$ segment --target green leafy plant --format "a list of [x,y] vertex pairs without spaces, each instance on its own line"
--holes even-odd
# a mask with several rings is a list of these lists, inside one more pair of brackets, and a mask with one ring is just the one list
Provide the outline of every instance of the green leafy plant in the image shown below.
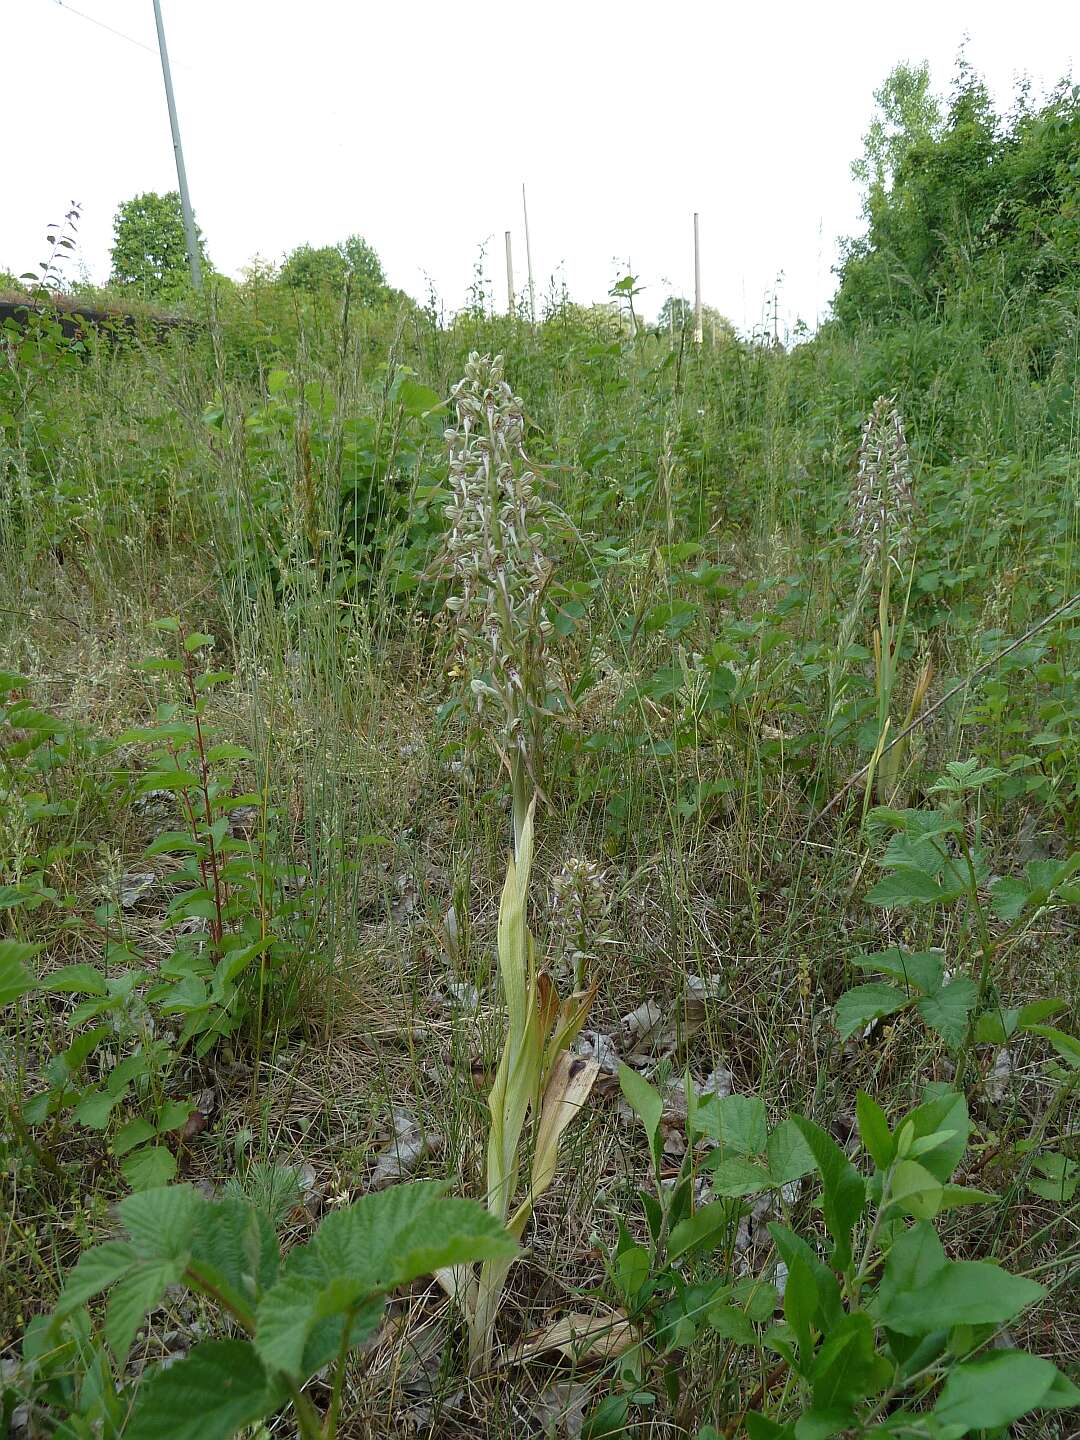
[[[1080,851],[1064,862],[1030,861],[1023,877],[1002,877],[989,883],[987,859],[966,817],[965,803],[1002,774],[973,760],[951,763],[927,794],[941,797],[942,808],[935,810],[872,810],[868,823],[893,835],[879,862],[886,874],[867,892],[867,902],[880,908],[931,911],[933,907],[963,904],[965,922],[959,945],[970,954],[970,975],[952,975],[942,952],[893,950],[856,958],[855,964],[885,972],[893,983],[874,982],[845,992],[836,1008],[836,1024],[843,1038],[883,1017],[912,1007],[958,1056],[961,1079],[971,1043],[976,1040],[1005,1042],[1019,1029],[1039,1033],[1044,1020],[1064,1006],[1064,1002],[1044,998],[1010,1013],[991,1002],[997,957],[1040,917],[1057,908],[1080,904]],[[1002,926],[996,935],[992,928],[995,920]]]
[[[303,1440],[330,1440],[338,1434],[346,1362],[353,1351],[378,1328],[387,1294],[440,1266],[513,1257],[516,1244],[491,1214],[473,1201],[447,1198],[438,1182],[415,1182],[364,1197],[327,1217],[309,1242],[294,1246],[282,1263],[274,1231],[264,1212],[237,1199],[208,1200],[189,1185],[150,1189],[121,1201],[117,1213],[126,1235],[86,1249],[66,1278],[54,1312],[31,1323],[23,1345],[23,1382],[32,1410],[64,1434],[120,1436],[128,1440],[222,1440],[290,1405]],[[170,1286],[183,1285],[209,1302],[232,1334],[198,1342],[175,1364],[149,1372],[134,1389],[119,1382],[139,1328]],[[302,1386],[327,1365],[331,1401],[321,1416]],[[86,1307],[104,1293],[109,1295],[100,1329],[92,1325]]]
[[[191,289],[186,237],[179,193],[175,191],[162,194],[148,191],[120,204],[113,221],[112,284],[135,292],[142,299],[167,303],[189,296]],[[198,232],[200,258],[205,269],[209,266],[204,237]]]
[[[872,1096],[860,1091],[857,1106],[858,1133],[871,1173],[864,1174],[823,1128],[797,1115],[769,1129],[764,1105],[756,1097],[694,1098],[689,1105],[687,1155],[673,1184],[660,1185],[661,1094],[648,1081],[625,1066],[620,1073],[623,1094],[645,1127],[656,1176],[656,1190],[642,1193],[649,1245],[634,1242],[620,1221],[620,1239],[610,1267],[613,1283],[644,1333],[632,1361],[620,1358],[621,1374],[639,1387],[651,1369],[660,1368],[670,1395],[679,1393],[679,1354],[703,1328],[718,1334],[731,1354],[742,1348],[775,1359],[764,1384],[743,1405],[742,1422],[751,1440],[789,1440],[854,1431],[885,1436],[915,1433],[947,1440],[1011,1423],[1033,1409],[1068,1408],[1080,1401],[1080,1391],[1050,1362],[1015,1349],[987,1350],[997,1331],[1046,1295],[1042,1286],[985,1261],[949,1261],[932,1222],[956,1207],[996,1203],[995,1196],[953,1181],[971,1131],[965,1100],[945,1087],[928,1087],[926,1100],[892,1128]],[[816,1237],[799,1234],[776,1209],[763,1211],[777,1264],[775,1273],[737,1275],[735,1235],[748,1198],[771,1190],[795,1200],[793,1185],[812,1170],[818,1172],[827,1249],[823,1260]],[[708,1176],[714,1199],[694,1201],[694,1174]],[[624,1417],[639,1394],[613,1397]],[[704,1137],[716,1147],[695,1158],[694,1147]]]
[[[600,1067],[591,1059],[570,1055],[567,1050],[583,1026],[595,996],[595,986],[560,1002],[549,977],[538,968],[535,944],[526,917],[533,850],[533,805],[527,812],[516,859],[511,855],[500,905],[498,933],[499,966],[506,1012],[506,1038],[488,1101],[491,1117],[487,1148],[486,1193],[488,1210],[518,1239],[525,1231],[537,1200],[548,1190],[555,1176],[561,1137],[587,1100]],[[440,1274],[441,1283],[463,1308],[469,1331],[471,1367],[488,1369],[492,1360],[495,1324],[512,1257],[486,1261],[475,1275],[462,1267]],[[533,1145],[527,1192],[519,1201],[517,1195],[526,1123],[532,1117]]]
[[293,250],[282,265],[279,278],[282,285],[316,296],[327,291],[342,290],[347,282],[351,282],[360,300],[370,304],[384,297],[387,288],[382,264],[375,249],[359,235],[353,235],[338,245],[318,247],[303,245]]
[[[104,1134],[126,1183],[137,1190],[172,1181],[178,1167],[172,1135],[181,1135],[193,1112],[189,1098],[169,1093],[180,1057],[189,1048],[200,1057],[221,1040],[244,1030],[259,1050],[268,1013],[279,1026],[295,1010],[298,960],[306,947],[312,911],[312,892],[290,883],[292,872],[276,864],[268,836],[266,804],[259,793],[238,790],[235,772],[252,759],[242,747],[215,741],[206,731],[205,704],[211,689],[232,676],[199,663],[213,642],[208,635],[184,632],[174,618],[158,626],[176,639],[178,654],[146,660],[145,671],[178,679],[182,699],[161,704],[155,724],[122,733],[115,746],[150,746],[149,765],[134,782],[135,795],[175,799],[186,828],[165,831],[146,849],[147,857],[182,856],[171,877],[176,886],[164,918],[175,944],[165,959],[151,966],[125,932],[123,899],[117,895],[96,907],[92,920],[80,914],[38,871],[5,889],[8,908],[26,911],[48,904],[61,907],[62,924],[100,949],[100,963],[70,963],[37,979],[33,988],[44,996],[73,995],[79,1002],[63,1016],[73,1040],[44,1065],[45,1089],[18,1104],[18,1132],[26,1139],[36,1132],[51,1146],[61,1119],[68,1115],[83,1129]],[[22,702],[10,712],[21,726],[38,715],[28,756],[41,755],[46,717]],[[251,838],[234,835],[231,817],[245,810],[258,818]],[[22,797],[55,816],[65,809],[31,797]],[[24,960],[39,947],[14,947]],[[58,852],[46,851],[45,865],[57,864]],[[26,986],[13,970],[10,987]],[[31,1150],[40,1159],[42,1143],[35,1139]]]

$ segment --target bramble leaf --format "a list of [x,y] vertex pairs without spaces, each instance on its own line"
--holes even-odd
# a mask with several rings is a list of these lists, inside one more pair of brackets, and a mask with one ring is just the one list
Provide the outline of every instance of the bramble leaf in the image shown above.
[[966,977],[956,979],[935,994],[923,996],[916,1001],[916,1008],[926,1024],[941,1035],[951,1050],[957,1050],[963,1042],[967,1031],[968,1017],[976,1002],[978,991],[973,981]]
[[287,1390],[280,1380],[268,1375],[249,1341],[231,1339],[207,1341],[194,1347],[183,1360],[151,1374],[138,1388],[132,1416],[124,1432],[126,1440],[228,1440],[241,1428],[254,1423],[279,1407],[285,1401]]
[[105,1289],[117,1282],[137,1264],[138,1257],[133,1246],[122,1241],[113,1240],[105,1242],[84,1251],[66,1278],[57,1306],[57,1314],[63,1315],[84,1304]]
[[842,995],[835,1006],[835,1023],[841,1039],[845,1040],[871,1023],[910,1004],[910,997],[894,986],[882,983],[867,983],[853,988]]
[[813,1154],[794,1120],[789,1117],[780,1123],[769,1133],[766,1150],[769,1176],[774,1186],[783,1186],[802,1178],[816,1168]]

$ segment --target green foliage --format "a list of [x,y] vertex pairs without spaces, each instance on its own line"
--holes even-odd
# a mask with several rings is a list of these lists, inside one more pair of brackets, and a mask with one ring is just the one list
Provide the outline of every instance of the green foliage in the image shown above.
[[[456,318],[354,283],[346,305],[342,256],[295,288],[263,265],[220,294],[206,325],[74,332],[61,306],[5,325],[0,346],[0,623],[9,673],[0,677],[0,1181],[9,1210],[2,1299],[24,1346],[19,1374],[0,1377],[0,1431],[32,1371],[33,1425],[75,1437],[120,1435],[136,1407],[146,1434],[251,1424],[300,1397],[295,1427],[314,1433],[304,1399],[382,1432],[411,1424],[415,1350],[455,1395],[467,1364],[455,1307],[413,1294],[369,1372],[354,1343],[378,1318],[348,1225],[301,1236],[284,1268],[257,1208],[294,1232],[320,1195],[335,1211],[366,1185],[385,1084],[441,1142],[461,1193],[483,1193],[484,1092],[466,1079],[495,1071],[493,892],[512,787],[473,759],[467,728],[491,654],[466,675],[439,555],[450,530],[445,399],[471,352],[502,354],[521,400],[521,451],[546,505],[536,533],[551,568],[533,595],[552,664],[532,709],[544,723],[543,832],[530,901],[536,964],[605,976],[586,1045],[629,1066],[599,1083],[554,1165],[574,1055],[529,1102],[508,1163],[522,1228],[544,1188],[527,1263],[442,1248],[444,1285],[487,1265],[502,1310],[473,1414],[431,1414],[435,1428],[533,1429],[539,1340],[516,1330],[604,1295],[617,1344],[573,1351],[591,1408],[583,1434],[731,1432],[744,1410],[751,1438],[861,1433],[944,1439],[1005,1424],[1050,1430],[1074,1391],[1039,1359],[994,1349],[1001,1324],[1060,1358],[1078,1179],[1074,1114],[1080,1049],[1067,1015],[1080,827],[1080,629],[1076,595],[1075,100],[1067,93],[991,117],[969,75],[937,114],[924,73],[896,75],[867,143],[868,237],[847,254],[835,321],[790,350],[712,333],[636,325],[639,282],[619,278],[611,306],[582,307],[554,294],[539,325],[474,306]],[[871,573],[850,513],[862,426],[875,404],[903,414],[913,483],[904,562]],[[54,1258],[101,1237],[107,1207],[174,1174],[213,1177],[220,1207],[173,1252],[139,1254],[153,1233],[187,1234],[182,1200],[166,1226],[125,1208],[128,1231],[79,1268],[55,1320]],[[570,924],[575,955],[544,941],[545,881],[572,856],[595,857],[612,897],[604,935]],[[181,1366],[153,1372],[173,1301],[146,1312],[186,1255],[215,1278],[211,1333]],[[191,635],[170,621],[134,679],[126,647],[162,609],[194,615]],[[439,1229],[430,1211],[393,1245],[418,1263]],[[352,1346],[341,1396],[302,1381]],[[454,593],[497,593],[496,549]],[[690,1075],[727,1071],[736,1095],[696,1095]],[[441,957],[435,937],[450,901],[456,923]],[[450,994],[477,992],[476,1023]],[[523,754],[512,723],[500,752]]]
[[316,248],[305,244],[293,250],[282,265],[279,278],[282,286],[314,296],[342,291],[350,281],[356,298],[364,304],[373,304],[385,296],[387,287],[382,264],[374,248],[359,235],[352,235],[342,243]]
[[944,114],[931,92],[927,68],[897,67],[876,96],[879,111],[866,138],[866,151],[853,170],[866,186],[867,236],[848,243],[835,310],[842,323],[901,321],[927,317],[963,302],[991,324],[1004,303],[1020,304],[1037,330],[1042,301],[1075,288],[1080,260],[1080,176],[1076,175],[1075,156],[1080,137],[1080,89],[1062,84],[1038,107],[1023,92],[1009,117],[996,115],[983,81],[963,64]]
[[[106,1139],[120,1174],[128,1187],[140,1190],[164,1185],[176,1176],[175,1139],[194,1113],[189,1098],[174,1093],[174,1074],[187,1048],[202,1056],[223,1038],[246,1031],[259,1049],[267,1009],[280,1018],[295,1013],[299,987],[297,964],[306,947],[315,895],[294,883],[292,868],[274,863],[271,812],[262,794],[245,791],[237,780],[252,758],[242,747],[214,742],[204,723],[207,697],[232,676],[204,662],[213,647],[212,636],[184,632],[174,618],[158,623],[163,633],[174,637],[176,654],[147,657],[141,669],[175,690],[177,699],[161,701],[154,724],[127,731],[106,747],[55,721],[22,694],[22,677],[3,676],[1,716],[28,737],[6,747],[8,774],[19,781],[0,799],[0,816],[21,829],[65,821],[72,809],[65,803],[49,801],[33,787],[75,754],[150,749],[143,770],[114,772],[110,784],[115,794],[126,780],[135,799],[145,797],[174,806],[180,828],[162,831],[146,850],[148,860],[174,856],[174,888],[165,917],[173,943],[167,955],[149,960],[125,934],[124,879],[90,917],[81,914],[76,899],[49,883],[49,869],[85,850],[83,843],[42,845],[0,895],[4,910],[13,915],[48,909],[68,935],[81,937],[99,953],[99,963],[80,962],[34,977],[26,964],[42,947],[0,940],[0,1000],[9,1003],[32,991],[80,998],[63,1019],[73,1038],[44,1066],[45,1089],[17,1101],[18,1129],[34,1157],[41,1160],[34,1134],[54,1133],[62,1117]],[[232,817],[246,806],[259,814],[256,840],[235,836]]]
[[[1048,998],[1018,1009],[1003,1010],[990,985],[995,955],[1029,928],[1037,916],[1080,904],[1080,851],[1061,862],[1040,861],[1028,864],[1023,878],[1001,877],[987,884],[987,861],[976,834],[971,834],[961,808],[967,800],[1003,778],[1001,770],[981,765],[974,759],[949,762],[943,775],[926,789],[928,797],[943,797],[944,808],[937,810],[873,809],[866,818],[871,829],[892,834],[879,863],[888,872],[867,892],[866,903],[886,909],[926,909],[963,902],[965,917],[960,951],[953,966],[947,965],[944,949],[912,952],[894,948],[881,954],[854,956],[854,965],[885,972],[892,983],[874,982],[846,990],[835,1007],[835,1023],[844,1040],[885,1018],[911,1009],[964,1060],[972,1042],[1005,1043],[1018,1032],[1047,1033],[1040,1023],[1066,1003]],[[971,966],[971,976],[954,973],[965,961]],[[997,935],[990,932],[993,917],[1004,925]]]
[[[385,1295],[440,1266],[514,1255],[516,1245],[500,1224],[475,1202],[445,1198],[441,1184],[415,1183],[365,1197],[328,1217],[308,1244],[294,1247],[282,1266],[275,1234],[262,1212],[237,1200],[209,1201],[189,1185],[148,1190],[122,1201],[117,1212],[129,1239],[104,1242],[85,1250],[65,1281],[55,1311],[34,1324],[23,1346],[23,1376],[27,1397],[68,1434],[104,1424],[104,1434],[142,1440],[168,1436],[223,1440],[293,1402],[301,1436],[329,1440],[337,1433],[337,1398],[323,1421],[297,1386],[334,1361],[333,1396],[339,1396],[340,1374],[350,1352],[379,1326]],[[170,1287],[178,1283],[207,1299],[248,1338],[202,1340],[175,1364],[148,1374],[134,1390],[118,1381],[136,1332]],[[86,1306],[104,1292],[109,1296],[100,1333],[92,1329]]]
[[[161,194],[146,192],[122,203],[114,217],[111,284],[124,289],[129,289],[142,299],[167,304],[187,297],[191,292],[190,270],[179,192]],[[200,256],[205,270],[209,266],[203,236],[197,231]]]
[[[686,1156],[674,1182],[639,1194],[651,1243],[637,1245],[620,1219],[618,1245],[609,1259],[610,1281],[641,1336],[620,1362],[623,1416],[646,1400],[641,1392],[650,1372],[661,1372],[670,1397],[678,1399],[680,1357],[700,1333],[714,1333],[729,1346],[779,1361],[789,1375],[784,1409],[744,1417],[749,1436],[828,1436],[840,1430],[864,1430],[887,1401],[892,1415],[918,1415],[927,1435],[952,1440],[1037,1410],[1070,1407],[1080,1393],[1050,1362],[1013,1350],[977,1354],[995,1332],[1045,1296],[1043,1286],[988,1263],[947,1259],[931,1219],[962,1204],[995,1204],[998,1197],[951,1183],[967,1147],[970,1124],[962,1095],[939,1088],[891,1130],[883,1110],[865,1093],[858,1101],[859,1133],[871,1171],[867,1177],[821,1127],[798,1115],[767,1132],[764,1106],[754,1097],[690,1098]],[[832,1245],[827,1265],[818,1256],[817,1241],[773,1220],[767,1226],[784,1269],[780,1288],[765,1273],[738,1278],[731,1267],[750,1206],[737,1193],[701,1204],[694,1201],[695,1149],[703,1140],[719,1148],[704,1160],[715,1176],[733,1155],[770,1153],[758,1190],[818,1171],[822,1186],[821,1214]],[[660,1095],[646,1080],[623,1067],[622,1091],[652,1137],[659,1125]]]

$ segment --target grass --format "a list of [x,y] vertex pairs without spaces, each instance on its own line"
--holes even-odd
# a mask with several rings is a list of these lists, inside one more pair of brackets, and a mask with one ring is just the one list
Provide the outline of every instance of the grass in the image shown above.
[[[539,808],[532,925],[543,945],[555,876],[571,853],[602,864],[608,895],[591,1025],[630,1053],[621,1019],[651,999],[674,1026],[674,1050],[639,1062],[656,1080],[728,1067],[736,1093],[761,1095],[773,1120],[799,1110],[847,1141],[861,1087],[895,1120],[953,1066],[942,1040],[906,1016],[841,1043],[831,1006],[858,977],[850,957],[898,944],[969,954],[966,924],[954,911],[880,911],[865,904],[880,850],[860,825],[861,787],[819,822],[820,811],[874,751],[873,601],[845,628],[860,566],[845,517],[860,425],[879,390],[897,391],[915,453],[918,553],[901,677],[933,657],[932,703],[1073,593],[1080,454],[1074,429],[1046,427],[1037,382],[956,339],[931,384],[892,369],[882,337],[827,334],[791,353],[732,342],[697,349],[678,336],[629,335],[611,316],[560,307],[538,328],[473,315],[437,330],[419,313],[269,319],[241,295],[199,331],[71,352],[44,331],[6,370],[0,476],[0,654],[70,739],[33,775],[13,768],[0,799],[0,864],[12,885],[39,870],[67,903],[4,911],[0,935],[39,944],[37,970],[103,960],[93,932],[65,920],[92,917],[111,875],[153,869],[157,883],[135,907],[110,918],[153,970],[170,952],[163,919],[178,861],[142,853],[168,819],[135,793],[140,753],[106,743],[151,720],[168,685],[137,667],[164,647],[154,622],[169,614],[216,638],[212,661],[234,677],[208,694],[206,729],[246,750],[235,787],[267,795],[262,854],[283,873],[274,904],[311,896],[293,996],[200,1057],[185,1048],[163,1082],[171,1096],[213,1092],[204,1129],[174,1149],[180,1177],[216,1187],[268,1164],[294,1167],[301,1191],[285,1225],[299,1239],[318,1214],[365,1190],[398,1108],[428,1137],[416,1175],[449,1175],[458,1191],[483,1197],[487,1094],[502,1041],[494,952],[495,920],[511,831],[506,777],[452,707],[457,636],[433,570],[447,494],[442,402],[472,348],[500,352],[527,413],[526,450],[548,488],[555,664],[570,701],[550,724],[547,802]],[[946,761],[976,754],[1011,775],[974,805],[992,873],[1015,875],[1029,858],[1064,857],[1076,843],[1078,610],[960,690],[913,739],[899,783],[903,802],[918,807]],[[1050,1287],[1018,1339],[1062,1364],[1078,1349],[1076,1206],[1033,1195],[1024,1139],[1075,1156],[1075,1112],[1054,1104],[1044,1045],[1020,1038],[1001,1099],[986,1090],[995,1051],[982,1048],[968,1077],[975,1130],[964,1179],[1006,1197],[946,1223],[950,1254],[998,1258]],[[347,1372],[341,1434],[540,1434],[557,1379],[599,1398],[618,1383],[610,1361],[559,1369],[550,1355],[470,1381],[435,1325],[447,1302],[423,1283],[394,1301],[390,1324]],[[647,1171],[644,1148],[609,1081],[568,1136],[554,1187],[538,1202],[526,1261],[513,1268],[498,1331],[503,1350],[609,1289],[603,1261]],[[80,1244],[109,1230],[109,1207],[126,1189],[110,1137],[64,1119],[36,1129],[39,1156],[5,1139],[0,1346],[13,1359],[29,1317],[48,1309]],[[703,1423],[731,1424],[771,1370],[707,1337],[686,1351],[681,1396],[634,1411],[639,1435],[694,1435]],[[1076,1008],[1075,911],[1049,913],[1008,950],[992,984],[1002,1005],[1059,995]],[[16,1111],[66,1044],[70,996],[37,992],[4,1013],[3,1101]],[[200,1315],[167,1298],[135,1351],[135,1364],[187,1342]],[[25,797],[42,792],[65,811],[28,820]],[[457,904],[460,942],[448,952],[443,917]],[[1051,1415],[1024,1433],[1060,1434]],[[909,351],[938,341],[912,330]],[[148,1044],[145,1028],[117,1045]]]

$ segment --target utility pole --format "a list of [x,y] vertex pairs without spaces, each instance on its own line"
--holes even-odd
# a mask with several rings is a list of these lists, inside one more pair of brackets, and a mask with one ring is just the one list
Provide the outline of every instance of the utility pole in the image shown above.
[[506,269],[507,275],[507,312],[509,316],[513,317],[515,310],[514,276],[513,272],[511,230],[506,230],[505,235]]
[[176,166],[188,255],[193,288],[198,294],[202,289],[202,276],[196,229],[190,200],[165,36],[160,4],[160,0],[153,0],[155,18]]
[[694,226],[694,253],[695,299],[694,340],[696,344],[701,345],[703,340],[700,257],[699,218],[698,212],[694,212],[693,222]]
[[530,312],[532,323],[536,324],[536,306],[535,289],[531,256],[531,249],[526,200],[525,187],[524,182],[522,186],[523,210],[527,257],[528,279],[530,302]]

